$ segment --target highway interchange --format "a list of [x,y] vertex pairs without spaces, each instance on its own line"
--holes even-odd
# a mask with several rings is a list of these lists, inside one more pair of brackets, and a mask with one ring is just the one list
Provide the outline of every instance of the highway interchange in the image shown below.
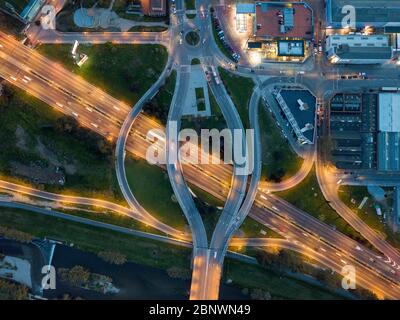
[[[234,167],[227,165],[201,165],[174,163],[166,166],[174,192],[191,228],[191,234],[185,234],[157,220],[138,203],[127,181],[124,163],[126,151],[144,158],[151,142],[146,138],[148,130],[163,127],[140,111],[145,103],[152,98],[173,69],[177,70],[177,82],[168,121],[180,121],[182,100],[188,89],[188,76],[191,58],[199,58],[205,66],[226,67],[231,64],[219,50],[213,38],[208,11],[210,1],[195,1],[199,12],[193,21],[185,18],[183,1],[177,1],[177,14],[172,16],[169,30],[162,33],[101,33],[67,34],[46,31],[32,32],[33,40],[45,43],[71,43],[75,40],[91,43],[157,43],[168,47],[169,58],[165,68],[159,79],[132,108],[127,103],[121,102],[0,31],[0,76],[64,113],[76,117],[81,124],[116,142],[116,168],[119,185],[130,208],[95,199],[56,195],[0,180],[1,188],[57,202],[93,205],[129,215],[159,230],[173,238],[187,242],[193,241],[193,272],[190,299],[218,299],[224,257],[229,245],[243,245],[266,246],[272,243],[304,254],[316,260],[321,266],[329,268],[339,273],[344,265],[351,264],[357,267],[357,280],[360,285],[374,292],[381,298],[400,299],[400,252],[383,240],[340,200],[337,193],[337,180],[344,176],[342,183],[356,184],[361,181],[377,184],[383,180],[389,185],[399,184],[399,177],[376,176],[367,172],[355,177],[331,170],[317,154],[318,149],[298,150],[305,161],[299,172],[291,178],[279,184],[260,182],[260,147],[258,121],[259,102],[264,101],[273,109],[269,87],[277,83],[293,83],[294,77],[289,69],[284,76],[277,68],[251,70],[246,66],[239,67],[236,73],[253,79],[256,85],[249,106],[249,118],[256,137],[253,155],[255,166],[252,176],[236,175]],[[376,251],[368,249],[271,193],[292,188],[303,180],[316,164],[318,181],[325,198],[338,213],[374,247]],[[325,101],[336,91],[354,88],[359,83],[361,88],[375,88],[396,83],[400,86],[398,71],[389,66],[370,71],[369,81],[337,80],[337,70],[331,70],[322,60],[316,60],[314,67],[295,81],[312,91],[321,101]],[[224,208],[211,239],[207,239],[203,223],[187,186],[186,182],[190,182],[225,202]],[[232,238],[247,215],[281,235],[284,240]],[[229,128],[243,128],[240,118],[223,84],[217,84],[213,79],[210,86]],[[181,31],[192,30],[195,26],[198,30],[203,44],[195,47],[180,43]],[[166,140],[165,151],[167,155],[178,152],[176,137],[171,137],[167,129]]]

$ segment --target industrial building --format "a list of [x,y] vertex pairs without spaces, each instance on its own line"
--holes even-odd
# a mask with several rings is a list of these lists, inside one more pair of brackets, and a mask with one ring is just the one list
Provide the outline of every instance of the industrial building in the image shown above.
[[274,92],[274,96],[280,107],[284,115],[284,118],[287,120],[291,127],[295,136],[300,144],[314,144],[314,138],[316,118],[316,98],[310,91],[297,89],[281,89],[277,92]]
[[383,27],[390,22],[400,22],[400,1],[390,0],[326,0],[326,8],[327,26],[328,28],[339,29],[343,27],[342,22],[346,16],[348,11],[342,9],[348,6],[353,6],[355,9],[355,28],[361,28],[366,26],[379,27]]
[[379,93],[379,112],[378,116],[379,120],[378,130],[379,128],[378,139],[378,170],[383,171],[400,171],[400,93]]
[[332,35],[327,37],[326,46],[327,56],[331,63],[338,64],[381,64],[386,62],[392,58],[393,54],[392,48],[389,44],[389,37],[386,35],[365,35],[350,34],[346,35]]
[[343,94],[337,94],[331,99],[330,106],[330,119],[331,157],[333,163],[340,169],[376,169],[376,145],[377,123],[377,109],[378,103],[376,94],[341,93]]

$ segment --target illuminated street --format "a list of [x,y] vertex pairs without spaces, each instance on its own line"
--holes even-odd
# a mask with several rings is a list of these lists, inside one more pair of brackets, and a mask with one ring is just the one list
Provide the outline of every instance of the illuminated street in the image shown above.
[[[109,8],[97,8],[117,15],[120,26],[131,18],[142,27],[123,32],[105,27],[100,30],[77,27],[73,12],[61,0],[56,7],[60,20],[57,29],[49,29],[43,24],[45,13],[28,6],[20,12],[15,8],[9,16],[25,25],[18,34],[5,27],[0,29],[0,104],[10,114],[19,106],[11,99],[25,99],[24,116],[4,116],[4,129],[15,149],[4,146],[4,156],[0,160],[0,238],[23,243],[43,242],[43,258],[50,267],[56,246],[65,245],[95,253],[105,261],[119,265],[129,261],[165,270],[172,281],[186,281],[186,300],[219,300],[228,288],[247,293],[247,299],[257,299],[255,292],[271,299],[319,300],[288,288],[287,296],[265,279],[255,284],[251,273],[264,273],[279,283],[297,281],[311,292],[324,292],[329,299],[400,300],[400,148],[400,74],[399,69],[400,31],[397,21],[388,20],[390,15],[378,15],[371,26],[367,20],[356,21],[355,26],[342,27],[338,20],[341,0],[298,2],[265,1],[254,3],[166,0],[157,3],[145,0],[137,7],[112,1]],[[84,239],[85,231],[73,238],[73,228],[80,226],[104,231],[105,235]],[[153,56],[129,56],[126,61],[116,54],[132,48],[153,50]],[[45,286],[30,284],[26,299],[45,299]],[[357,287],[347,288],[343,285],[348,267],[355,269]],[[368,1],[360,1],[355,10],[372,15]],[[49,219],[48,234],[44,226],[36,227],[33,217]],[[44,120],[37,109],[40,103],[50,107]],[[217,137],[210,135],[202,142],[204,129],[216,128]],[[0,263],[0,278],[10,281],[10,271],[2,271]],[[83,163],[88,163],[94,167],[89,180]],[[107,294],[119,294],[109,282]],[[207,152],[216,141],[218,146],[212,155]],[[180,129],[187,129],[191,135],[182,137]],[[22,212],[32,212],[32,217],[21,217]],[[94,283],[85,283],[80,288],[92,288]],[[71,20],[67,26],[62,25],[68,15]],[[220,132],[222,128],[230,134],[230,139]],[[251,270],[245,279],[241,270]],[[56,223],[66,224],[56,231]],[[252,135],[243,134],[247,128]]]

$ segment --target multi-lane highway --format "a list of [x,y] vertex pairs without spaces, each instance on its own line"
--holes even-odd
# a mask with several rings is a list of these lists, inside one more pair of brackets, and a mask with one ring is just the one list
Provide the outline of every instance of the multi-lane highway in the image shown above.
[[[75,76],[13,40],[1,33],[0,38],[0,74],[9,81],[65,113],[75,116],[81,123],[107,137],[114,140],[119,134],[119,128],[130,111],[130,107],[126,104],[120,102]],[[398,297],[398,286],[391,281],[398,282],[398,276],[391,262],[397,251],[390,246],[375,243],[384,254],[380,258],[361,246],[315,219],[261,190],[251,211],[251,216],[277,230],[286,238],[293,237],[294,241],[300,241],[309,248],[316,248],[320,247],[327,251],[319,254],[319,259],[328,260],[332,269],[340,272],[340,266],[345,262],[351,261],[360,266],[363,287],[364,286],[387,297]],[[214,195],[225,200],[231,189],[232,168],[228,166],[214,165],[209,166],[193,165],[183,165],[184,178]],[[135,121],[135,126],[126,145],[128,150],[143,157],[149,143],[145,138],[148,130],[160,126],[154,121],[139,114]],[[110,35],[101,36],[98,34],[93,36],[92,42],[106,42]],[[210,46],[204,45],[205,49],[218,51],[215,47],[215,42],[208,38]],[[206,35],[209,28],[208,23],[203,21],[201,29]],[[209,265],[209,259],[202,259],[194,263]],[[71,41],[61,36],[52,35],[62,41]],[[380,84],[384,81],[371,81],[371,85]],[[155,42],[164,42],[159,38],[154,38]],[[124,35],[112,35],[117,39]],[[228,218],[226,226],[233,220]],[[327,80],[325,88],[331,85]],[[210,279],[216,279],[211,274]],[[132,43],[130,38],[127,43]]]

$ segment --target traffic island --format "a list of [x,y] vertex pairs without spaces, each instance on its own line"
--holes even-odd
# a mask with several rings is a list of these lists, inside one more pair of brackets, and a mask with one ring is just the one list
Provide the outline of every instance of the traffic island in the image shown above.
[[200,40],[200,35],[195,31],[190,31],[185,35],[185,39],[188,44],[192,46],[197,46],[199,44]]

